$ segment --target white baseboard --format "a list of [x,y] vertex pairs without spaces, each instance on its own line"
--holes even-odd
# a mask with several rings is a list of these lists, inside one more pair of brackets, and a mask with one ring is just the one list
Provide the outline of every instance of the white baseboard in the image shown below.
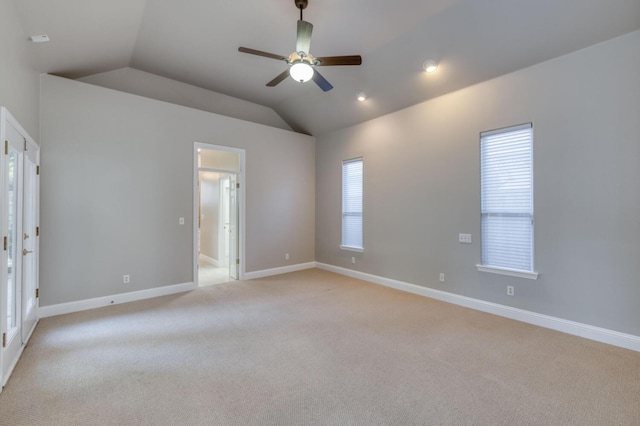
[[322,263],[316,262],[317,268],[400,290],[481,311],[554,330],[616,346],[640,352],[640,336],[628,334],[546,315],[494,303],[459,295],[400,281]]
[[275,268],[257,271],[249,272],[244,273],[243,279],[248,280],[261,278],[276,275],[287,273],[294,272],[307,269],[311,269],[316,267],[316,262],[307,262],[309,263],[304,263],[293,265]]
[[43,318],[102,307],[157,297],[194,290],[195,286],[193,282],[172,285],[131,292],[89,299],[39,307],[38,310],[38,317]]
[[210,264],[214,265],[215,267],[219,267],[219,261],[206,255],[200,254],[199,256],[200,260],[201,260]]

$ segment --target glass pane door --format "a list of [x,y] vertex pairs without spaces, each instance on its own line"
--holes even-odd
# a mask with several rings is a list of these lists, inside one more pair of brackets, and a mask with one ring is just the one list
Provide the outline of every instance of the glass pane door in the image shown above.
[[19,166],[18,162],[19,154],[11,149],[8,155],[7,168],[7,181],[8,191],[7,214],[8,225],[7,246],[7,295],[6,299],[7,307],[7,338],[10,338],[15,333],[18,323],[18,260],[17,256],[18,202],[18,170]]
[[10,373],[16,363],[23,343],[21,330],[22,320],[21,316],[22,298],[22,236],[21,232],[22,224],[22,166],[24,147],[24,140],[19,132],[9,124],[6,129],[7,146],[8,150],[3,153],[3,197],[6,201],[2,207],[4,220],[3,229],[6,236],[6,249],[3,253],[3,280],[2,284],[3,314],[2,322],[4,337],[4,346],[2,350],[2,386],[7,382]]

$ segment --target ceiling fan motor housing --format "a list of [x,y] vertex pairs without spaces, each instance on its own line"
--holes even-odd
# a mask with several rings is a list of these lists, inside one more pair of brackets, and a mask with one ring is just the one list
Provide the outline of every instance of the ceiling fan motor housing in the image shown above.
[[287,63],[289,67],[265,85],[269,87],[274,87],[286,79],[289,75],[295,80],[301,82],[312,80],[325,92],[334,88],[314,67],[319,66],[356,65],[361,65],[363,59],[358,55],[344,56],[322,57],[316,58],[309,52],[313,25],[303,19],[303,11],[308,5],[308,0],[294,0],[294,4],[300,10],[300,18],[297,23],[296,50],[287,57],[271,53],[239,46],[238,51],[245,53],[256,55],[278,60],[283,60]]

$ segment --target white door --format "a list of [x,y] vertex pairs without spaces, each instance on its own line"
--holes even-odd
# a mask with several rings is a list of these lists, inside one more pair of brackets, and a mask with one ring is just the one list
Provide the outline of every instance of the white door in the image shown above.
[[22,227],[22,308],[22,343],[26,342],[37,322],[38,282],[38,222],[38,178],[39,150],[36,144],[27,143],[26,150],[24,154],[24,165]]
[[229,274],[231,278],[238,279],[239,271],[238,222],[238,188],[237,175],[231,173],[229,180],[229,230],[229,254]]
[[219,215],[221,218],[222,227],[219,240],[220,252],[222,253],[220,265],[228,268],[230,260],[230,247],[229,240],[230,242],[229,219],[229,193],[230,189],[229,184],[229,177],[227,176],[220,179],[221,187],[220,208]]
[[2,300],[7,304],[3,307],[2,324],[2,386],[4,386],[20,354],[23,342],[21,330],[22,308],[21,298],[22,262],[22,236],[21,232],[22,224],[22,187],[23,183],[22,174],[23,155],[25,142],[22,135],[8,122],[5,128],[5,139],[3,157],[3,207],[2,212],[3,224],[2,228],[4,232],[3,241],[4,249],[2,259],[2,266],[5,270],[2,276],[6,277],[2,283]]

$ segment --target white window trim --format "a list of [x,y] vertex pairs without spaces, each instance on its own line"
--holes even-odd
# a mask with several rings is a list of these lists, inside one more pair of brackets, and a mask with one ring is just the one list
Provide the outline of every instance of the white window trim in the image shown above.
[[[344,167],[345,163],[361,161],[363,165],[363,170],[362,181],[363,186],[362,203],[363,201],[362,209],[362,213],[363,221],[362,225],[363,229],[362,228],[363,235],[364,233],[364,156],[359,156],[342,161],[342,173],[344,173]],[[363,236],[362,247],[358,246],[354,246],[340,245],[340,249],[343,250],[361,253],[365,252],[364,251],[364,235]],[[342,211],[342,216],[341,221],[345,220],[344,219],[344,211]],[[344,237],[341,230],[341,240],[342,242]],[[345,191],[343,186],[341,191]],[[345,209],[341,206],[341,210]],[[343,181],[342,185],[345,186]],[[341,229],[342,227],[342,221],[341,223]]]
[[[523,270],[479,264],[476,265],[478,271],[483,272],[529,279],[537,281],[539,273],[535,269],[535,234],[532,228],[532,245],[531,259],[533,271]],[[483,132],[480,133],[480,137],[486,136],[490,136],[501,133],[508,129],[511,130],[516,131],[530,128],[532,133],[532,144],[533,142],[533,122],[517,125],[505,127]],[[534,185],[533,178],[532,180],[531,187],[532,195],[534,190],[533,185]],[[533,158],[532,156],[532,175],[533,173]],[[534,220],[534,215],[532,212],[532,220]],[[531,146],[533,157],[533,145],[532,148]]]
[[364,248],[360,247],[356,247],[340,245],[339,247],[343,250],[357,252],[362,253],[364,252]]
[[492,273],[509,276],[534,280],[538,280],[538,272],[534,272],[514,269],[498,267],[489,266],[477,264],[476,266],[478,271],[483,272]]

